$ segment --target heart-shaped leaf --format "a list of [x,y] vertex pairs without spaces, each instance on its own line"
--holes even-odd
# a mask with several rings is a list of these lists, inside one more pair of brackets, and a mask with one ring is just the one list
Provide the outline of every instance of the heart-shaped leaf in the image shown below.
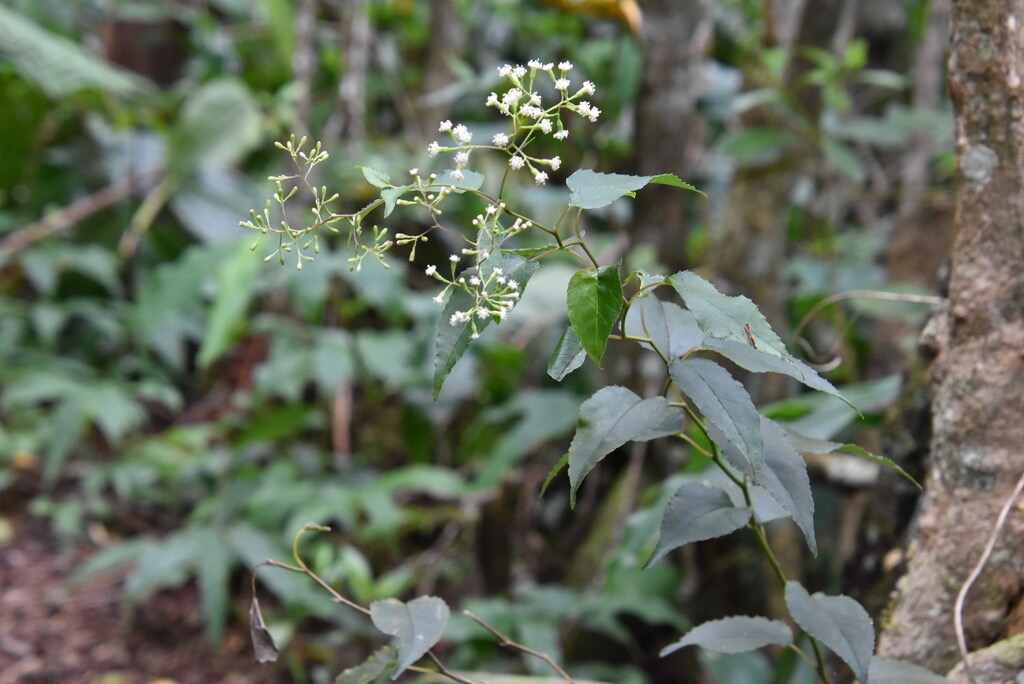
[[643,441],[677,433],[682,430],[684,417],[681,409],[671,406],[665,398],[659,396],[643,399],[628,389],[620,386],[607,386],[598,391],[581,405],[577,431],[570,446],[569,454],[570,502],[574,505],[576,492],[582,480],[604,456],[629,441]]
[[447,625],[450,614],[447,604],[441,598],[422,596],[407,603],[392,599],[373,602],[370,607],[372,623],[382,632],[395,637],[398,653],[391,679],[395,680],[410,666],[418,660],[440,640]]
[[811,594],[798,582],[788,581],[785,590],[785,600],[793,620],[810,636],[819,640],[839,656],[851,669],[860,682],[868,682],[869,667],[874,650],[875,634],[871,619],[865,609],[853,599],[846,596],[830,596],[820,593]]
[[645,567],[649,567],[667,553],[686,544],[727,535],[745,525],[753,513],[749,507],[736,507],[727,493],[720,488],[697,482],[682,485],[669,501],[663,514],[658,543]]
[[762,617],[735,616],[722,619],[706,622],[694,628],[678,641],[662,649],[658,655],[664,657],[686,646],[695,645],[719,652],[733,654],[746,652],[770,645],[786,646],[792,642],[792,633],[788,625],[780,620],[771,620]]
[[573,274],[568,285],[567,298],[568,313],[571,326],[577,337],[589,356],[599,366],[607,345],[607,340],[613,329],[622,307],[622,292],[618,269],[618,264],[594,269],[582,269]]

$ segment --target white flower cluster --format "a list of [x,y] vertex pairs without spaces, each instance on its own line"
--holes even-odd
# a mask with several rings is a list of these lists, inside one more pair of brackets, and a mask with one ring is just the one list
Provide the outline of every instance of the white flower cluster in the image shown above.
[[[511,120],[511,133],[494,134],[491,146],[472,145],[472,134],[464,124],[455,124],[447,120],[441,123],[439,132],[450,134],[454,145],[445,147],[435,140],[428,145],[427,152],[432,158],[443,152],[455,152],[455,167],[452,176],[457,182],[463,179],[463,171],[469,164],[470,152],[477,147],[487,147],[506,152],[509,156],[509,165],[512,170],[528,169],[539,186],[547,183],[549,176],[544,167],[556,172],[562,163],[558,156],[549,159],[530,156],[523,150],[537,134],[550,135],[558,141],[566,140],[569,133],[562,123],[561,110],[568,110],[592,122],[596,122],[602,111],[583,98],[595,95],[596,87],[591,81],[585,81],[573,94],[569,73],[573,68],[572,62],[564,61],[557,64],[531,60],[525,66],[505,64],[498,69],[499,77],[510,82],[510,87],[503,93],[491,92],[486,100],[486,106],[494,108]],[[545,107],[542,94],[534,89],[536,77],[543,73],[550,78],[559,97],[557,102]]]
[[[447,278],[440,273],[435,265],[429,265],[425,270],[426,275],[445,284],[445,289],[434,298],[435,303],[442,304],[447,293],[453,289],[461,290],[469,294],[473,299],[472,305],[466,309],[456,311],[449,317],[449,324],[454,327],[469,322],[471,333],[471,338],[475,340],[479,337],[479,329],[478,321],[491,320],[498,322],[505,320],[520,298],[520,284],[514,279],[508,278],[500,267],[493,267],[485,274],[484,262],[490,255],[486,255],[475,267],[473,274],[469,276],[457,276],[455,270],[460,259],[460,255],[454,254],[450,256],[451,270],[451,277]],[[462,250],[468,254],[472,250]]]

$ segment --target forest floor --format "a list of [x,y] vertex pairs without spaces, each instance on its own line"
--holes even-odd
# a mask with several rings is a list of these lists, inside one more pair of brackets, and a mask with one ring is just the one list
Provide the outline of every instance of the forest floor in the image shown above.
[[23,500],[20,506],[0,508],[0,524],[8,533],[0,536],[0,684],[253,684],[271,681],[267,670],[255,663],[245,627],[234,625],[216,653],[205,642],[196,589],[192,585],[156,594],[145,605],[129,608],[122,599],[123,572],[100,575],[69,589],[67,578],[91,551],[86,546],[63,548],[46,521],[26,513]]

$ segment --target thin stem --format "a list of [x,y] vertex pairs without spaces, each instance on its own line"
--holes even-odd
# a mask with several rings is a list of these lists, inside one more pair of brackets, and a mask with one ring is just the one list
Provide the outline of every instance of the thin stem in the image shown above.
[[550,667],[566,682],[573,684],[575,680],[558,665],[548,654],[534,650],[522,644],[512,640],[478,616],[465,609],[463,613],[476,622],[493,635],[499,639],[499,645],[516,650],[544,661]]

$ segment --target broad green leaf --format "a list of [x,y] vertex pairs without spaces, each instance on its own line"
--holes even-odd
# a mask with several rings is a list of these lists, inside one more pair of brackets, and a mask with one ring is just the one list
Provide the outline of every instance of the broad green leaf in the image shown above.
[[228,615],[230,575],[234,567],[235,559],[228,546],[215,528],[211,527],[197,529],[198,543],[201,548],[196,554],[195,567],[205,625],[205,635],[210,646],[215,647],[220,644]]
[[381,197],[385,202],[383,217],[386,218],[391,215],[397,205],[397,201],[405,194],[411,190],[415,189],[415,186],[409,185],[404,185],[392,188],[386,188],[381,191]]
[[584,402],[580,408],[578,427],[569,449],[570,502],[574,506],[576,492],[583,479],[601,459],[615,449],[630,441],[644,441],[677,433],[682,430],[684,417],[681,409],[671,406],[665,398],[660,396],[642,399],[630,390],[620,386],[609,386],[601,389]]
[[717,620],[706,622],[691,630],[680,640],[662,649],[658,655],[664,657],[686,646],[695,645],[719,652],[732,654],[746,652],[770,645],[786,646],[793,642],[792,633],[788,625],[782,620],[771,620],[761,617],[736,616]]
[[226,78],[204,84],[191,94],[183,108],[179,119],[169,133],[168,148],[168,169],[180,176],[188,175],[203,166],[221,167],[232,165],[243,157],[258,144],[262,128],[262,115],[253,94],[242,82]]
[[756,479],[764,460],[764,445],[761,433],[761,418],[746,389],[723,368],[711,360],[700,358],[673,361],[670,367],[670,376],[681,392],[693,402],[707,421],[718,427],[728,440],[740,450],[750,465]]
[[[472,340],[472,329],[469,321],[451,325],[452,316],[459,311],[468,311],[476,306],[474,297],[462,290],[453,290],[442,313],[435,344],[435,357],[433,383],[433,398],[437,398],[445,380],[456,363],[469,347]],[[527,283],[538,267],[538,263],[524,260],[521,256],[504,253],[493,256],[480,267],[482,281],[486,282],[496,267],[501,269],[506,278],[518,281],[521,292],[525,290]],[[475,318],[478,332],[484,329],[492,322],[489,318]],[[460,274],[468,279],[477,273],[476,267],[471,267]]]
[[573,274],[568,286],[567,295],[567,304],[570,323],[572,328],[587,354],[599,367],[607,346],[608,337],[611,334],[622,307],[622,291],[617,264],[593,269],[582,269]]
[[728,463],[765,489],[787,510],[804,534],[812,553],[817,554],[813,517],[814,505],[806,463],[786,438],[785,431],[778,423],[761,417],[761,432],[764,443],[764,464],[756,476],[750,464],[742,454],[721,432],[712,422],[707,425],[708,431]]
[[760,346],[755,349],[748,341],[738,342],[734,340],[717,339],[709,337],[701,344],[704,349],[718,353],[747,371],[760,373],[771,372],[783,374],[793,378],[810,388],[841,398],[840,392],[830,383],[801,361],[791,356],[780,356],[772,350],[763,351]]
[[748,324],[754,337],[757,348],[783,358],[791,356],[784,345],[755,304],[745,296],[728,296],[721,293],[708,281],[689,271],[682,271],[671,276],[669,280],[696,319],[706,337],[733,341],[752,346],[746,331]]
[[860,682],[868,682],[868,671],[875,644],[875,634],[871,619],[865,609],[853,599],[846,596],[828,596],[819,592],[811,596],[799,582],[788,581],[785,590],[785,600],[793,620],[810,636],[820,641],[839,656],[851,669]]
[[657,545],[645,567],[649,567],[670,551],[690,543],[724,536],[742,527],[749,521],[753,511],[747,507],[736,507],[726,492],[720,488],[697,482],[684,484],[670,499],[663,514]]
[[50,98],[57,99],[85,90],[94,89],[118,95],[131,95],[149,90],[150,84],[138,77],[100,60],[65,38],[52,33],[0,4],[0,55],[9,60],[25,79],[35,84]]
[[273,638],[264,621],[257,598],[253,596],[250,606],[250,634],[254,649],[256,661],[261,664],[276,662],[279,654]]
[[877,657],[873,657],[870,663],[867,683],[872,684],[949,684],[950,680],[914,664],[901,661]]
[[360,665],[345,670],[336,677],[335,684],[373,684],[381,679],[395,663],[398,653],[394,644],[390,643],[375,652]]
[[358,166],[367,182],[377,188],[382,189],[391,186],[391,180],[389,174],[383,171],[367,166]]
[[240,245],[236,252],[220,265],[217,275],[217,289],[197,359],[200,369],[206,369],[233,346],[244,323],[248,307],[253,294],[256,277],[262,264],[260,260],[254,258],[247,245]]
[[[703,336],[692,314],[673,302],[666,302],[658,299],[652,295],[647,295],[634,302],[628,311],[625,320],[625,330],[627,335],[634,337],[649,337],[662,356],[670,360],[679,358],[702,344]],[[646,342],[642,346],[648,347]]]
[[594,209],[603,207],[626,195],[633,196],[635,192],[650,183],[662,184],[691,190],[703,194],[691,185],[684,182],[672,174],[662,174],[654,176],[638,176],[610,173],[601,173],[581,168],[569,176],[566,182],[570,190],[569,205],[585,209]]
[[583,364],[586,358],[586,353],[571,326],[567,326],[549,360],[547,372],[550,377],[559,382]]
[[375,626],[384,633],[394,637],[398,652],[391,678],[395,680],[410,666],[418,660],[442,638],[450,613],[447,604],[439,598],[427,596],[421,596],[407,603],[394,599],[373,602],[370,607],[371,618]]

